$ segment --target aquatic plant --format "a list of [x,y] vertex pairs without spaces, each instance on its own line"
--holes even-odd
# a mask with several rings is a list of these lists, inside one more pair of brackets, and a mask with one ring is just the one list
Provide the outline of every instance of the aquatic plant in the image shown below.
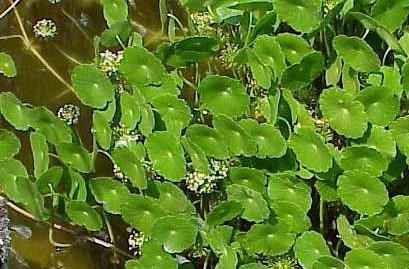
[[[14,131],[0,130],[0,186],[7,197],[38,220],[74,224],[86,230],[92,238],[126,257],[125,269],[158,268],[215,268],[219,269],[302,268],[310,269],[327,268],[407,268],[409,264],[409,190],[408,186],[409,124],[407,92],[409,85],[409,35],[406,31],[408,12],[406,1],[324,0],[213,0],[207,1],[179,0],[182,15],[175,15],[167,1],[158,1],[163,35],[153,52],[148,50],[144,38],[132,29],[127,2],[123,0],[105,0],[101,3],[108,28],[94,39],[95,58],[87,63],[80,63],[71,71],[71,83],[67,83],[41,56],[26,38],[21,37],[30,50],[77,98],[92,114],[92,145],[87,145],[77,131],[78,109],[69,104],[56,113],[45,107],[26,104],[9,91],[0,93],[0,114],[11,127],[28,135],[33,155],[33,170],[28,169],[16,157],[22,146]],[[130,253],[124,253],[110,222],[114,217],[132,227],[127,241]],[[11,80],[20,71],[9,54],[0,52],[0,73]],[[108,235],[112,243],[101,243],[101,231]],[[36,35],[48,39],[55,30],[52,26],[49,32]],[[103,157],[109,169],[95,165]]]

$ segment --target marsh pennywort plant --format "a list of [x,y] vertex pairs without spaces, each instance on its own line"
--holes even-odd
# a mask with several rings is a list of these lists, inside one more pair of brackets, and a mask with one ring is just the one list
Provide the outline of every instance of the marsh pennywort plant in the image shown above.
[[[153,54],[144,47],[143,38],[131,28],[126,0],[103,0],[102,4],[108,28],[95,41],[96,58],[93,62],[76,66],[71,73],[72,88],[79,100],[93,110],[92,124],[93,148],[85,149],[72,124],[77,110],[67,106],[56,116],[48,108],[27,105],[10,92],[0,94],[0,113],[16,130],[29,132],[35,170],[29,171],[14,157],[20,150],[20,141],[11,131],[2,130],[0,134],[0,184],[6,196],[41,220],[70,222],[93,232],[105,230],[115,242],[110,220],[115,214],[130,226],[129,250],[136,256],[126,262],[126,269],[157,268],[216,268],[220,269],[297,268],[315,269],[320,268],[407,268],[409,264],[409,209],[407,157],[409,153],[409,119],[407,109],[409,34],[405,32],[408,13],[404,1],[325,0],[287,0],[201,1],[181,0],[180,4],[187,16],[176,17],[165,0],[158,1],[165,41],[159,43]],[[96,160],[101,155],[108,157],[115,172],[95,179]],[[0,72],[10,78],[17,74],[11,57],[2,51],[0,55]]]

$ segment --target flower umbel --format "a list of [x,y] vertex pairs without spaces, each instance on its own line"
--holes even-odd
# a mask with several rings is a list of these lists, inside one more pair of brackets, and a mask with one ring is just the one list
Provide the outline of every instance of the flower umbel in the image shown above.
[[42,19],[35,24],[33,28],[33,31],[36,37],[41,39],[48,40],[52,39],[53,38],[57,35],[57,29],[56,25],[52,20],[48,19]]
[[58,110],[57,115],[58,118],[62,121],[69,125],[73,125],[78,123],[80,115],[80,108],[74,105],[70,104],[66,104]]
[[144,233],[132,228],[129,228],[127,229],[130,234],[128,238],[128,245],[129,251],[131,251],[134,256],[140,256],[142,253],[142,247],[145,242],[149,240],[148,239],[144,234]]
[[102,52],[100,53],[100,57],[98,60],[98,66],[101,70],[109,75],[109,76],[114,75],[118,73],[118,66],[123,57],[123,52],[121,51],[117,53],[114,53],[109,50],[104,51],[106,52]]

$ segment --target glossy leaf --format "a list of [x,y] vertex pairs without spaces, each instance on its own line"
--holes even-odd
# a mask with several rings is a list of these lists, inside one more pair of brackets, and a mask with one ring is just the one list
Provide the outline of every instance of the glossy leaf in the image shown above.
[[147,182],[146,178],[145,171],[139,158],[132,152],[127,148],[124,147],[114,148],[112,155],[115,163],[126,176],[130,178],[132,185],[138,188],[145,189],[147,186]]
[[0,153],[0,159],[5,158],[10,158],[16,155],[20,151],[21,145],[20,141],[17,136],[13,133],[9,131],[2,129],[0,129],[0,146],[1,144]]
[[16,76],[17,74],[17,72],[15,64],[13,59],[9,54],[2,52],[0,52],[0,74],[2,74],[7,77],[11,78]]
[[97,178],[90,181],[90,189],[95,198],[97,202],[102,203],[105,210],[110,213],[115,214],[121,214],[121,208],[122,204],[126,202],[126,198],[130,195],[128,188],[118,181],[114,180],[110,178]]
[[65,209],[68,216],[74,223],[80,226],[84,226],[86,228],[91,231],[97,231],[101,229],[103,224],[100,215],[91,206],[84,202],[80,201],[70,201],[65,204]]

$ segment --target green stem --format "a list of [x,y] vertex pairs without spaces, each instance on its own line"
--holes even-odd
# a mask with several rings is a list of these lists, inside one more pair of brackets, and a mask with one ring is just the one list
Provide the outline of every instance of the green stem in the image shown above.
[[65,57],[69,60],[76,64],[77,65],[82,65],[83,63],[73,57],[67,53],[57,46],[54,47],[58,50],[56,51],[58,51]]
[[323,199],[322,198],[321,196],[320,201],[320,230],[321,234],[325,235],[324,234],[325,230],[324,226],[325,216],[325,207],[324,203],[325,203]]
[[92,40],[91,39],[85,31],[72,16],[63,9],[61,9],[61,11],[80,31],[84,36],[86,39],[92,43]]

